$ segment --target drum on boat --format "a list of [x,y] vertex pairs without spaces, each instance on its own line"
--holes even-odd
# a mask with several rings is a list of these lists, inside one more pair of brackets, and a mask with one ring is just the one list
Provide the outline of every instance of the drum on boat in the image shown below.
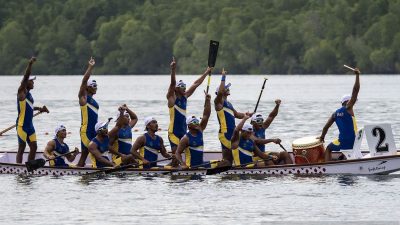
[[324,148],[323,143],[319,140],[317,136],[307,136],[309,137],[305,137],[294,140],[292,144],[292,147],[295,160],[295,164],[302,164],[315,163],[324,162]]

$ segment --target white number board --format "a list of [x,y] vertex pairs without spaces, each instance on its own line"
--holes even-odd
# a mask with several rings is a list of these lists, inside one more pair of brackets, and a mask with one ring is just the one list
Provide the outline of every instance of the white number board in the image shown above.
[[364,128],[364,132],[366,136],[367,141],[371,157],[378,156],[389,155],[393,155],[397,154],[397,152],[391,126],[390,124],[379,124],[375,125],[366,125]]

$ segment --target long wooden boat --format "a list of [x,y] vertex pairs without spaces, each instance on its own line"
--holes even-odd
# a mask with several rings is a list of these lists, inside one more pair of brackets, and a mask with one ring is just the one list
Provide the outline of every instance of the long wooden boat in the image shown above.
[[[400,170],[400,152],[395,155],[372,157],[368,158],[334,161],[326,163],[317,163],[297,165],[280,165],[256,168],[233,168],[227,171],[220,173],[225,175],[234,174],[255,174],[278,175],[285,175],[289,174],[306,175],[337,174],[365,175],[382,174],[389,174]],[[160,168],[142,169],[137,169],[133,168],[120,172],[126,174],[151,175],[198,175],[203,176],[207,174],[207,169],[202,168],[182,170]],[[0,152],[0,174],[28,174],[25,165],[15,163],[16,152]],[[99,169],[84,167],[78,167],[58,168],[46,166],[35,171],[30,174],[41,175],[54,175],[58,176],[67,175],[83,175],[98,171]],[[218,154],[218,159],[222,154],[217,152],[205,153],[207,159],[214,159]],[[40,151],[37,158],[40,158]],[[25,154],[25,159],[27,154]]]

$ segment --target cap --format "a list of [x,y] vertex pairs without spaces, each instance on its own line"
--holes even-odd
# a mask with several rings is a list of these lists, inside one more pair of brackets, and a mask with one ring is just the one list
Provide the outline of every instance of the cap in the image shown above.
[[251,118],[251,122],[256,122],[260,120],[264,120],[264,119],[262,115],[263,114],[258,113],[257,114],[253,114]]
[[186,124],[188,125],[192,123],[197,123],[195,122],[199,123],[200,122],[198,118],[195,117],[197,116],[191,116],[186,119]]
[[180,80],[176,83],[176,87],[182,87],[186,88],[186,84],[181,80]]
[[[225,85],[225,89],[229,89],[231,85],[231,83],[227,83],[229,84]],[[216,94],[218,94],[219,89],[219,85],[216,89],[215,95]]]
[[30,75],[28,79],[29,80],[36,80],[36,76]]
[[95,131],[96,133],[100,130],[99,129],[103,128],[107,129],[108,127],[109,122],[99,122],[95,124]]
[[144,121],[145,127],[145,131],[147,126],[150,122],[155,121],[157,120],[153,117],[151,116],[150,116],[148,117],[146,117]]
[[341,103],[343,104],[345,102],[350,100],[351,99],[351,95],[343,95],[341,99]]
[[242,130],[243,131],[253,132],[253,126],[250,124],[247,123],[243,125]]
[[55,134],[57,137],[58,132],[62,130],[66,130],[66,127],[64,125],[60,125],[56,127],[58,128],[55,129]]
[[87,85],[87,86],[96,87],[97,87],[97,83],[96,80],[88,80]]
[[[116,114],[115,119],[116,117],[115,122],[117,122],[117,121],[121,115],[121,112],[119,110]],[[122,114],[124,116],[129,116],[129,113],[126,111],[125,110]]]

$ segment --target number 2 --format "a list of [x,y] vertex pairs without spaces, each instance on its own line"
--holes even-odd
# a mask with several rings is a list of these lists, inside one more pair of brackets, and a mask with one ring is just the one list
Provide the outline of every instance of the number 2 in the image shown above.
[[381,144],[385,141],[386,135],[384,131],[381,127],[376,127],[372,129],[372,135],[375,137],[379,136],[379,140],[376,146],[376,152],[384,152],[389,150],[389,147],[387,143],[386,142],[384,146]]

